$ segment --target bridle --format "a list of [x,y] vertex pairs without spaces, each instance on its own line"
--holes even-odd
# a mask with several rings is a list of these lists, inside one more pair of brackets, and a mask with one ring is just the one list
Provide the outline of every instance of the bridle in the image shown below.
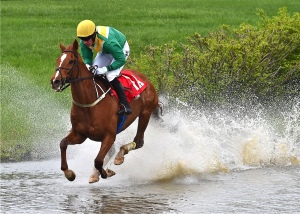
[[[61,52],[64,53],[68,52],[72,53],[75,57],[75,60],[71,68],[62,67],[58,67],[57,66],[56,71],[58,71],[61,77],[62,81],[61,85],[62,85],[61,91],[62,91],[71,85],[69,84],[75,82],[76,82],[92,78],[94,78],[94,75],[89,76],[85,77],[79,78],[78,77],[80,70],[78,64],[78,53],[70,50],[65,50]],[[61,68],[62,69],[68,70],[70,71],[67,77],[66,78],[62,78]],[[75,78],[72,79],[72,74],[76,67],[78,68],[78,72]]]
[[[62,82],[60,91],[62,91],[71,85],[69,84],[71,83],[78,82],[84,80],[93,78],[93,80],[97,96],[97,98],[93,103],[87,104],[81,104],[73,100],[72,102],[76,105],[82,107],[91,107],[95,105],[101,101],[106,95],[110,90],[112,88],[107,88],[109,89],[105,92],[100,85],[96,83],[94,79],[95,75],[85,76],[87,77],[78,78],[80,71],[80,69],[78,63],[78,53],[70,50],[65,50],[61,52],[63,53],[68,52],[72,53],[75,57],[75,60],[71,68],[59,67],[56,68],[56,72],[57,70],[61,76]],[[68,70],[70,71],[67,77],[66,78],[62,78],[61,68],[62,69]],[[72,78],[72,74],[77,66],[78,72],[75,78]],[[102,90],[102,94],[100,97],[99,94],[97,87],[101,89]]]

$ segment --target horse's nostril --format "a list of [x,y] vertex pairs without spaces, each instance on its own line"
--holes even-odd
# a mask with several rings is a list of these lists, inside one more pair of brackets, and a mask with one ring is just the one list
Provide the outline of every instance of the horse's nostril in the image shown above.
[[55,80],[54,83],[54,85],[60,85],[60,80]]
[[52,80],[51,84],[52,82],[52,89],[56,90],[54,91],[59,91],[59,90],[61,86],[61,81],[59,80]]

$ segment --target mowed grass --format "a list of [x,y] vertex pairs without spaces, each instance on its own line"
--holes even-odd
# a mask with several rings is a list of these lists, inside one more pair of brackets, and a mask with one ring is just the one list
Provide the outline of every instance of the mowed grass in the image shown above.
[[[263,9],[268,16],[276,15],[279,8],[286,7],[289,13],[300,12],[299,0],[167,0],[153,0],[149,1],[133,0],[113,0],[101,1],[97,0],[83,1],[74,0],[60,1],[29,0],[23,1],[7,1],[1,0],[1,6],[1,123],[1,160],[5,152],[5,158],[13,155],[17,148],[21,148],[20,153],[26,153],[26,145],[32,143],[40,143],[35,141],[40,138],[41,133],[56,136],[52,132],[56,127],[60,127],[60,123],[69,119],[61,116],[61,112],[69,111],[71,100],[69,90],[59,94],[52,91],[50,85],[50,77],[54,73],[56,59],[60,55],[59,42],[69,46],[76,38],[76,28],[78,23],[86,18],[92,20],[98,25],[108,25],[117,28],[126,35],[130,44],[132,58],[138,57],[147,45],[162,45],[174,41],[172,40],[185,42],[186,37],[198,33],[204,36],[211,32],[218,30],[220,26],[224,24],[236,27],[243,23],[256,24],[259,18],[256,14],[259,9]],[[47,143],[53,144],[55,139],[48,137]],[[53,102],[59,102],[58,106],[51,112],[53,108]],[[65,136],[66,130],[61,130],[61,137]],[[47,110],[47,114],[42,114]],[[53,120],[53,124],[48,123]]]

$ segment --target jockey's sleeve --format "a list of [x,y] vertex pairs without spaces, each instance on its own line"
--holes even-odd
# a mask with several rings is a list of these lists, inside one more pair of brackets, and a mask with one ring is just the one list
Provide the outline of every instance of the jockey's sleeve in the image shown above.
[[84,44],[82,40],[80,40],[80,48],[82,57],[85,64],[87,64],[92,65],[93,63],[93,54],[92,49],[88,47]]
[[104,47],[108,53],[109,52],[112,55],[115,60],[111,65],[107,66],[108,71],[115,70],[121,67],[125,64],[126,61],[124,53],[122,48],[118,42],[119,41],[114,40],[110,40],[112,41],[106,42],[104,43]]

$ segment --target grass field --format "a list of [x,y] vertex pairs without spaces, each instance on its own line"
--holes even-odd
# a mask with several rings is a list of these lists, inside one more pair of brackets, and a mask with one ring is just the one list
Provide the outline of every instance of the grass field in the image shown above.
[[[160,0],[144,1],[138,0],[80,1],[76,0],[58,1],[29,0],[25,1],[9,1],[1,0],[1,7],[1,137],[1,160],[10,157],[14,151],[19,149],[20,153],[26,153],[27,144],[36,143],[41,135],[54,137],[54,133],[62,124],[53,124],[48,122],[54,120],[50,117],[61,116],[56,119],[61,123],[62,118],[69,111],[70,101],[70,95],[67,91],[61,94],[56,94],[51,91],[49,80],[55,69],[55,60],[60,55],[59,41],[67,45],[76,40],[76,26],[82,19],[91,19],[98,25],[110,25],[122,31],[127,37],[131,47],[131,57],[139,56],[147,45],[159,45],[171,42],[173,40],[180,41],[196,32],[205,35],[217,29],[224,24],[236,27],[245,22],[255,25],[260,18],[256,15],[258,9],[263,9],[268,16],[276,15],[279,8],[286,7],[290,13],[299,12],[300,8],[299,0],[167,0]],[[46,142],[52,144],[56,139]],[[63,137],[60,132],[57,138]]]
[[130,0],[120,1],[116,0],[104,1],[80,1],[76,0],[68,1],[47,1],[30,0],[26,1],[1,1],[1,64],[7,63],[16,68],[20,68],[30,75],[34,74],[40,81],[49,76],[48,70],[53,68],[54,62],[58,55],[59,50],[58,43],[62,42],[69,45],[76,37],[76,28],[78,23],[84,19],[90,19],[99,25],[111,25],[125,33],[130,43],[132,51],[132,56],[139,55],[140,51],[146,46],[150,44],[159,45],[175,40],[180,41],[196,32],[204,35],[217,29],[223,24],[234,26],[238,26],[244,22],[255,24],[259,19],[256,14],[258,8],[266,11],[269,16],[276,15],[278,8],[285,6],[290,13],[300,11],[299,0],[208,0],[154,0],[150,1]]

